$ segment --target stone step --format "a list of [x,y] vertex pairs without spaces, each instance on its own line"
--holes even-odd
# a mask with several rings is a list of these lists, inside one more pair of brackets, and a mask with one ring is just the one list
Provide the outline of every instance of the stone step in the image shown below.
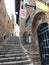
[[14,61],[6,62],[0,62],[0,65],[10,65],[13,64],[11,65],[17,64],[15,65],[22,64],[20,65],[25,64],[23,65],[31,63],[31,59],[29,59],[27,60],[23,61],[25,60],[20,61],[22,60],[18,61]]
[[0,52],[0,54],[11,54],[13,52]]
[[[8,42],[6,41],[7,42],[0,45],[11,45],[11,44],[14,45],[20,45],[20,44],[16,42],[12,43],[10,43],[14,41],[9,42],[8,40]],[[18,42],[19,42],[19,41],[18,40]],[[8,44],[8,43],[9,43],[10,44]]]
[[12,45],[14,46],[10,45],[12,46],[9,45],[5,46],[7,45],[3,46],[2,47],[2,48],[9,47],[13,47],[17,48],[15,47],[19,48],[17,47],[21,48],[21,46]]
[[[6,42],[6,44],[3,44],[7,46],[7,45],[10,45],[10,46],[16,45],[19,46],[21,44],[12,41],[12,42]],[[11,44],[13,44],[11,45]],[[13,43],[12,43],[13,42]]]
[[0,48],[0,50],[6,50],[11,49],[22,50],[22,48],[18,47],[8,47],[4,48]]
[[4,47],[0,48],[0,50],[3,50],[6,49],[4,50],[9,49],[23,49],[21,47],[17,47],[7,46],[8,47]]
[[29,56],[26,52],[24,48],[23,49],[23,45],[21,45],[19,38],[20,37],[13,37],[9,38],[6,42],[5,44],[4,42],[4,44],[0,46],[0,65],[34,65],[30,63],[32,63],[32,62]]
[[21,56],[22,57],[27,55],[27,53],[21,53],[19,54],[11,53],[9,54],[4,54],[6,55],[2,54],[2,56],[0,53],[0,58],[7,57],[20,57]]
[[6,47],[4,48],[0,48],[0,49],[4,50],[3,49],[7,50],[5,49],[23,49],[19,47]]
[[[18,56],[14,56],[14,59],[15,57],[19,59],[20,58],[29,58],[29,56],[27,55],[20,56],[22,55]],[[6,57],[1,57],[0,60],[4,58],[12,58],[13,56],[8,56],[2,55],[0,56],[4,56]]]
[[11,51],[22,52],[24,51],[22,49],[18,50],[20,49],[5,49],[7,50],[3,49],[5,50],[1,49],[0,48],[0,52],[4,52],[2,53],[6,52]]
[[22,51],[22,49],[12,48],[10,50]]
[[3,62],[12,61],[16,60],[14,61],[18,61],[22,60],[20,61],[24,60],[28,60],[29,58],[29,56],[25,56],[23,57],[12,57],[0,58],[0,62]]
[[12,44],[5,44],[2,46],[16,46],[16,47],[21,45],[19,44],[14,44],[10,43]]
[[3,50],[1,51],[0,49],[0,53],[6,53],[10,52],[15,53],[23,53],[25,52],[18,50],[20,51],[12,50]]
[[5,49],[0,49],[0,52],[4,52],[5,50],[5,52],[11,50],[22,51],[24,50],[16,48],[12,48],[10,49],[11,48],[7,48]]
[[16,54],[20,54],[24,52],[18,52],[12,51],[10,52],[0,52],[0,55],[11,54],[15,53]]
[[[6,47],[1,47],[4,48],[20,48],[22,47],[10,46],[4,46]],[[1,48],[0,48],[0,49],[1,49]]]
[[[8,49],[23,49],[20,47],[8,47]],[[7,47],[6,48],[7,50]]]
[[18,51],[14,49],[12,49],[8,50],[12,52],[13,50],[13,52],[22,53],[23,51],[18,50],[20,51]]
[[0,52],[8,52],[8,50],[0,50]]

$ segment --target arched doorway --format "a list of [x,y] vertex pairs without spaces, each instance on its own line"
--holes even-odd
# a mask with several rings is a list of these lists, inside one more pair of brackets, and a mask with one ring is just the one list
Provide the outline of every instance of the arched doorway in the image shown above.
[[40,24],[40,25],[37,30],[38,37],[39,43],[40,54],[41,56],[42,65],[49,65],[49,33],[48,24],[47,23],[44,23]]

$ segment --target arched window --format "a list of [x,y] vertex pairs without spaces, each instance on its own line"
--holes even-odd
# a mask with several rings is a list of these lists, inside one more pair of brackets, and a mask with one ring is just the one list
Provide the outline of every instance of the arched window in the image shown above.
[[30,21],[30,16],[29,16],[26,21],[25,25],[27,26],[25,27],[29,27],[31,22]]

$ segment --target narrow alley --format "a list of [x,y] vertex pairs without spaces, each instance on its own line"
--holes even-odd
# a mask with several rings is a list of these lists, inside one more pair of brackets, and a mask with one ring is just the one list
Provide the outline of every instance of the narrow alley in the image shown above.
[[19,37],[12,37],[7,40],[6,41],[6,42],[1,45],[0,46],[0,65],[33,65],[33,63],[31,59],[25,50],[23,46],[20,42]]

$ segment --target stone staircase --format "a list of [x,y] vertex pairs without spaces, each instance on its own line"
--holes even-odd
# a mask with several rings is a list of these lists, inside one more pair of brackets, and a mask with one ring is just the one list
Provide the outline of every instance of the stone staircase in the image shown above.
[[17,37],[12,37],[10,38],[6,41],[7,42],[1,45],[0,46],[0,65],[33,65],[33,63],[26,51],[23,46],[20,42],[19,38]]

